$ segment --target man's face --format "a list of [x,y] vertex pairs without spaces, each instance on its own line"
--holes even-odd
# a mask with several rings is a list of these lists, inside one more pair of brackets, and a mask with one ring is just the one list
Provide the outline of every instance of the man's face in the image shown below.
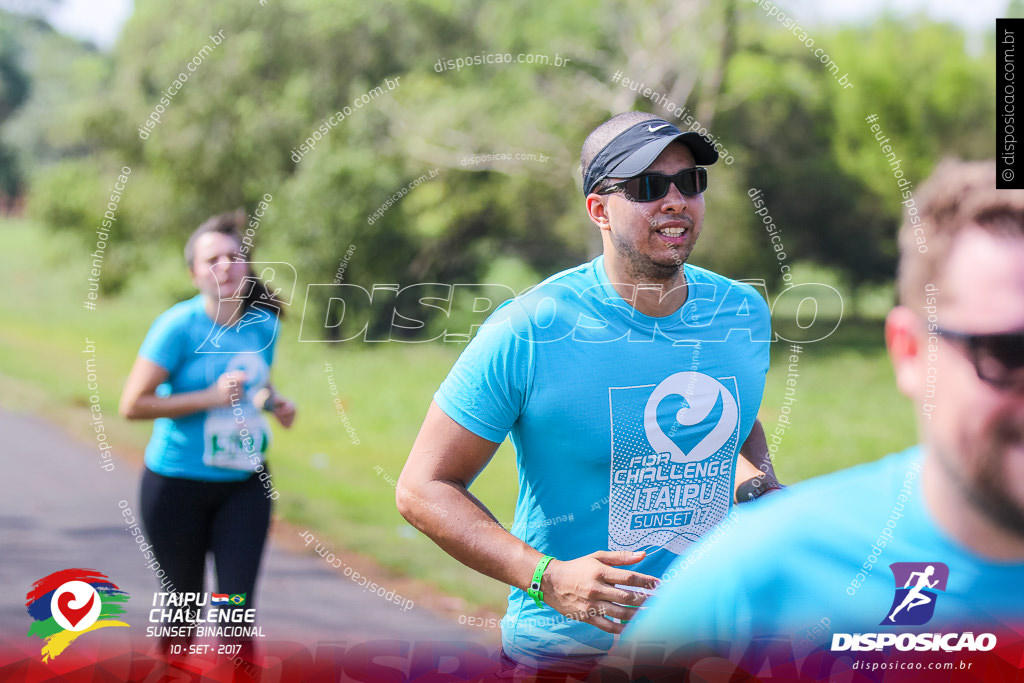
[[[606,252],[610,246],[631,275],[638,280],[663,280],[673,277],[689,256],[702,229],[705,206],[703,194],[684,196],[673,183],[665,197],[649,202],[634,202],[619,191],[602,197],[607,223],[605,240]],[[696,166],[691,151],[679,141],[670,144],[644,172],[671,175]]]
[[[918,328],[920,351],[914,363],[915,381],[899,375],[901,387],[915,398],[919,408],[924,409],[921,425],[925,444],[947,477],[964,493],[969,505],[998,526],[1024,537],[1024,386],[999,388],[979,378],[966,348],[942,336],[937,339],[922,325]],[[938,286],[935,316],[942,329],[976,334],[1024,332],[1024,237],[995,237],[977,228],[965,231],[955,241]]]

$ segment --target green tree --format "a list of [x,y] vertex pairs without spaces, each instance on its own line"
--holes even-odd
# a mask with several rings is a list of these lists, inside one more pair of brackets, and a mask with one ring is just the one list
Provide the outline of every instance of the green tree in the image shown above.
[[[162,248],[176,254],[186,234],[208,215],[241,206],[251,211],[267,193],[273,197],[256,239],[293,262],[303,284],[330,282],[350,244],[356,248],[346,271],[346,285],[482,282],[498,259],[519,259],[543,274],[567,267],[599,252],[600,240],[583,213],[577,154],[586,132],[611,115],[627,109],[647,109],[687,128],[694,118],[725,146],[734,162],[714,167],[706,228],[693,261],[734,277],[779,280],[779,263],[747,192],[762,189],[790,261],[811,260],[838,270],[854,286],[890,277],[900,208],[896,185],[863,117],[876,112],[902,154],[907,172],[919,179],[942,153],[989,149],[992,103],[987,54],[970,55],[958,30],[921,17],[835,30],[816,28],[813,37],[854,85],[845,89],[805,43],[757,6],[711,0],[478,4],[462,0],[392,0],[372,6],[324,0],[271,3],[184,1],[173,6],[140,2],[105,70],[102,62],[83,59],[102,86],[102,97],[83,94],[72,99],[67,127],[78,146],[63,149],[64,162],[38,175],[30,205],[49,225],[84,230],[97,221],[116,170],[127,164],[134,172],[119,209],[117,254],[107,266],[128,274],[142,253]],[[370,308],[331,333],[367,323],[378,332],[390,326],[390,308]],[[503,53],[545,55],[554,63],[473,63],[473,57]],[[611,81],[616,72],[656,94]],[[174,83],[198,55],[203,57],[181,84]],[[159,122],[139,131],[156,110]],[[326,296],[315,315],[326,319]]]
[[[2,133],[4,125],[29,96],[30,80],[21,63],[21,49],[15,34],[15,25],[19,20],[6,13],[0,11],[0,133]],[[15,196],[20,195],[22,176],[14,150],[6,143],[0,140],[0,195]]]
[[[726,98],[736,103],[721,115],[725,131],[744,151],[743,164],[747,186],[762,189],[776,227],[780,228],[789,258],[809,260],[837,269],[853,286],[890,279],[895,267],[897,228],[900,222],[902,194],[890,165],[865,117],[874,114],[901,162],[900,170],[913,184],[923,179],[941,156],[954,155],[970,158],[990,155],[994,120],[991,54],[970,55],[960,29],[922,16],[900,19],[888,17],[872,24],[831,30],[811,29],[812,48],[791,32],[777,30],[781,25],[758,10],[749,13],[740,40],[742,48],[729,69]],[[835,68],[821,62],[831,58]]]

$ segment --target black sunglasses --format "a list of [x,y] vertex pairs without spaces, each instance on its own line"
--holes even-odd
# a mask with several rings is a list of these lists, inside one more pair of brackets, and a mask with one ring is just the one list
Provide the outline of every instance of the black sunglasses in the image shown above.
[[617,182],[603,190],[598,194],[607,194],[621,190],[631,199],[638,202],[647,202],[657,200],[666,196],[673,182],[683,195],[691,196],[703,193],[707,188],[707,170],[701,167],[685,169],[674,175],[668,175],[657,173],[647,173]]
[[936,332],[965,349],[980,379],[999,387],[1005,387],[1014,384],[1024,386],[1024,332],[989,334],[969,334],[936,327]]

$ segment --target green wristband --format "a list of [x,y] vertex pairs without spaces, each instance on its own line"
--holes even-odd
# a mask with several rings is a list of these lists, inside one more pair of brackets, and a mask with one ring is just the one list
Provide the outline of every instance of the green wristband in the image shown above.
[[532,597],[535,603],[539,607],[543,607],[543,594],[541,590],[541,580],[546,567],[553,558],[553,556],[545,555],[538,563],[535,570],[531,584],[527,592],[530,597]]

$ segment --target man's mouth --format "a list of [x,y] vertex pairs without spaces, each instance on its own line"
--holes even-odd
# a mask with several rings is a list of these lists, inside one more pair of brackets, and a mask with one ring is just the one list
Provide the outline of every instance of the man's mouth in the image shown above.
[[660,226],[655,231],[657,234],[667,241],[675,244],[682,243],[691,226],[684,221],[673,221],[669,224]]

